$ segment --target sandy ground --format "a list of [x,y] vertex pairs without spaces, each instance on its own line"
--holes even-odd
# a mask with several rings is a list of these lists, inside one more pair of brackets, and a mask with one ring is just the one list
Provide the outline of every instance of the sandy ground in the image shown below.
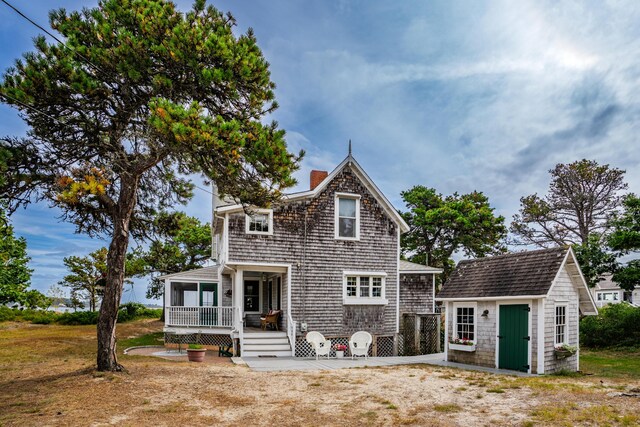
[[[141,356],[121,356],[120,361],[128,368],[126,373],[103,373],[94,371],[95,328],[77,327],[73,330],[62,327],[8,326],[0,326],[0,425],[95,425],[168,426],[186,423],[204,425],[408,425],[466,426],[521,425],[640,425],[640,398],[633,396],[639,382],[588,378],[519,378],[420,365],[307,372],[256,372],[215,357],[220,363],[194,363]],[[145,323],[120,327],[122,334],[133,334],[153,330],[157,325]],[[29,349],[38,352],[30,357]]]

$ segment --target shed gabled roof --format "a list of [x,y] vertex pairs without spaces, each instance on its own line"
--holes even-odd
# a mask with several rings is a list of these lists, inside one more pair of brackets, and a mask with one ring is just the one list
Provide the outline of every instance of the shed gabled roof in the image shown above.
[[520,296],[543,296],[547,294],[569,250],[568,246],[555,248],[521,252],[470,260],[460,261],[441,291],[437,296],[438,299],[478,298]]

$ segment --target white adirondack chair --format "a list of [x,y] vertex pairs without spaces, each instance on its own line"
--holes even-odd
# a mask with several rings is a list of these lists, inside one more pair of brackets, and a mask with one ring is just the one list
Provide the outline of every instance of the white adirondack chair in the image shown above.
[[316,356],[316,360],[318,360],[319,356],[323,356],[326,355],[328,359],[329,357],[332,345],[330,340],[325,339],[325,337],[319,332],[312,331],[307,333],[306,337],[306,341],[313,347]]
[[356,356],[364,356],[367,360],[369,348],[372,343],[373,339],[370,333],[363,331],[358,331],[352,335],[349,341],[349,346],[352,359]]

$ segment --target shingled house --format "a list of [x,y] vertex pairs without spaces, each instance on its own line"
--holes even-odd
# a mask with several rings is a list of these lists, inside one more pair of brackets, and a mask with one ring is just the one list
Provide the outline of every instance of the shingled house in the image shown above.
[[[240,351],[243,356],[303,356],[311,354],[303,335],[308,331],[318,331],[337,342],[346,343],[352,333],[363,329],[375,337],[370,353],[380,356],[396,354],[400,318],[403,312],[434,312],[434,278],[441,270],[400,260],[400,234],[409,230],[407,224],[350,153],[332,172],[312,171],[310,190],[285,196],[281,202],[268,209],[245,209],[242,205],[232,204],[216,206],[214,214],[215,265],[195,270],[164,276],[166,320],[164,329],[168,336],[178,333],[188,342],[196,339],[207,344],[234,342],[236,354]],[[278,311],[277,330],[262,330],[261,315],[272,310]]]
[[571,248],[557,248],[515,253],[460,262],[435,300],[444,302],[446,315],[445,326],[445,358],[449,361],[542,374],[556,372],[563,369],[574,371],[579,370],[579,315],[597,315],[597,309]]

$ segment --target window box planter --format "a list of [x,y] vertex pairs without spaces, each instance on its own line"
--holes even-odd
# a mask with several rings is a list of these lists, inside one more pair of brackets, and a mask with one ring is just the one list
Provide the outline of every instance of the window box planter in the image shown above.
[[475,352],[476,350],[476,344],[471,345],[461,344],[449,343],[449,349],[451,350],[469,352]]
[[554,352],[556,360],[557,359],[564,359],[569,357],[573,355],[575,353],[570,351],[564,350],[555,350]]
[[564,359],[576,354],[577,350],[577,347],[572,346],[565,344],[561,345],[559,345],[554,348],[554,354],[556,359]]

